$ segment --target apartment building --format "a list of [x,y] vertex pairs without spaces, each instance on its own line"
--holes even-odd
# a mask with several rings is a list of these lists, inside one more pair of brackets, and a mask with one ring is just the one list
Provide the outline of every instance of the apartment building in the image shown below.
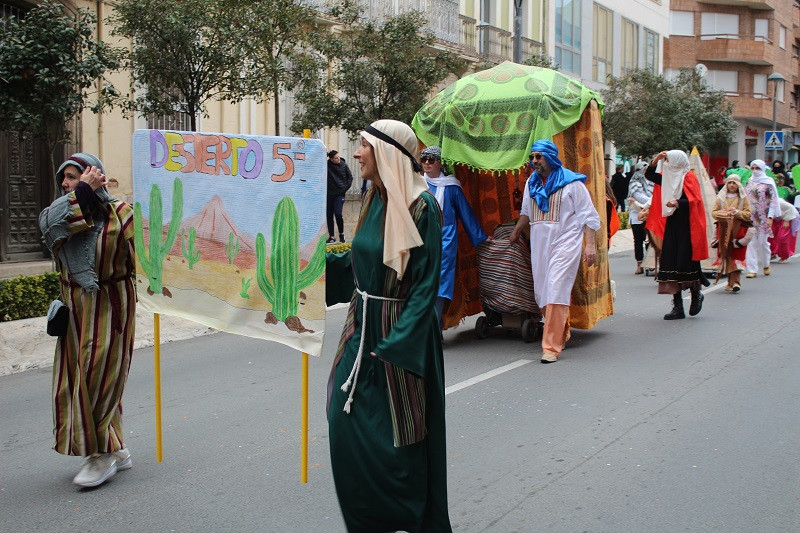
[[[800,51],[800,4],[797,0],[671,0],[669,38],[665,44],[664,61],[665,75],[672,76],[682,67],[695,68],[704,75],[710,85],[727,93],[738,126],[734,141],[727,149],[710,154],[710,169],[716,169],[735,160],[744,162],[759,158],[769,161],[780,159],[790,162],[798,162],[798,149],[793,146],[794,131],[798,126],[798,58]],[[777,130],[784,130],[786,150],[765,150],[765,132],[773,130],[773,120]]]

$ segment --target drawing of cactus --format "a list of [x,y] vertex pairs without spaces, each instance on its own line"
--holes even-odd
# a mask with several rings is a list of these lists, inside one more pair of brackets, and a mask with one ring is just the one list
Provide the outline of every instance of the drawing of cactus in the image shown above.
[[[239,238],[235,236],[233,232],[230,232],[228,244],[225,247],[226,256],[227,256],[229,260],[229,264],[232,265],[235,258],[239,252]],[[234,244],[234,238],[236,239]]]
[[304,328],[297,317],[299,291],[315,283],[325,272],[325,258],[326,248],[324,235],[319,239],[314,254],[306,267],[300,271],[299,244],[299,217],[294,203],[290,197],[284,197],[277,206],[273,221],[269,276],[266,267],[266,243],[262,233],[258,233],[256,238],[257,280],[259,288],[273,307],[272,312],[267,315],[267,323],[273,323],[279,321],[285,322],[288,328],[299,332],[310,331]]
[[194,227],[190,227],[188,241],[188,246],[185,245],[187,240],[185,231],[182,236],[181,246],[182,252],[187,261],[190,270],[193,270],[193,266],[200,260],[200,252],[196,250],[195,242],[196,240],[196,231]]
[[161,238],[163,225],[162,200],[161,190],[156,183],[151,186],[149,217],[149,256],[145,248],[142,218],[142,211],[140,203],[136,202],[134,208],[134,241],[136,253],[140,263],[149,280],[148,292],[170,296],[169,291],[163,287],[163,262],[174,244],[183,214],[183,196],[181,180],[176,178],[173,183],[172,213],[166,237],[162,244]]
[[242,277],[241,280],[242,287],[240,291],[240,296],[245,299],[249,299],[249,288],[253,278],[246,278]]

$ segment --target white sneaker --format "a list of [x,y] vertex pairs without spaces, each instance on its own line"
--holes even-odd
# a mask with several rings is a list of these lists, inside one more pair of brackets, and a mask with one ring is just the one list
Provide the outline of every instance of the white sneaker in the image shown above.
[[122,449],[112,453],[116,460],[117,471],[129,470],[132,466],[131,454],[127,448]]
[[783,259],[781,259],[777,262],[780,264],[785,264],[789,262],[789,259],[787,258]]
[[81,487],[95,487],[100,485],[109,479],[116,473],[117,469],[116,459],[113,454],[106,453],[102,454],[94,454],[87,458],[80,472],[73,478],[73,483]]

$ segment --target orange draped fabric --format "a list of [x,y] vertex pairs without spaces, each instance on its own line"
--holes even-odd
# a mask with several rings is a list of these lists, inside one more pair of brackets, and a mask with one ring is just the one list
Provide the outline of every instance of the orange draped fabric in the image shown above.
[[[690,171],[685,175],[683,189],[689,199],[691,240],[692,248],[692,260],[701,261],[709,258],[708,247],[708,240],[706,230],[706,214],[702,191],[699,180],[694,172]],[[666,222],[666,218],[661,213],[661,185],[654,185],[650,214],[646,223],[646,228],[655,234],[659,239],[663,240]]]
[[[559,150],[559,157],[565,167],[588,176],[586,184],[602,222],[596,241],[598,261],[596,266],[586,267],[582,261],[573,289],[570,310],[570,323],[573,328],[590,329],[601,319],[613,314],[608,261],[607,218],[605,206],[604,155],[600,115],[596,102],[592,101],[576,124],[552,138]],[[477,169],[456,165],[453,173],[461,182],[464,193],[486,234],[491,236],[496,225],[518,220],[526,181],[530,171],[527,166],[514,171],[494,171]],[[476,253],[463,229],[459,224],[459,252],[453,299],[443,315],[444,328],[455,327],[465,317],[482,312],[479,296]]]

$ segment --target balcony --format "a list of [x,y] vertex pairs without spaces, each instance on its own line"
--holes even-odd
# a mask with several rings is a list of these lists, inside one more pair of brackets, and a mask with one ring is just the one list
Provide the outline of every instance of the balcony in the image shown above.
[[460,38],[461,45],[465,55],[473,56],[477,55],[476,36],[476,19],[468,17],[464,15],[460,15],[461,34]]
[[774,65],[775,47],[771,41],[761,36],[747,35],[701,35],[697,43],[697,60],[707,62],[735,62],[753,65]]
[[512,59],[512,33],[503,29],[487,24],[476,24],[479,48],[479,55],[488,63],[498,64],[504,61]]
[[775,10],[778,3],[786,0],[698,0],[698,4],[706,4],[748,8],[754,10]]
[[[733,116],[738,119],[745,119],[760,123],[766,126],[771,126],[773,113],[773,101],[771,97],[765,94],[755,93],[739,93],[735,95],[729,94],[727,99],[733,103]],[[798,116],[796,110],[794,110],[788,101],[784,102],[777,102],[777,113],[776,115],[778,127],[787,127],[792,128],[796,127]]]
[[522,43],[521,60],[523,63],[528,59],[532,57],[537,56],[541,54],[543,49],[543,44],[535,40],[523,37],[521,39]]

